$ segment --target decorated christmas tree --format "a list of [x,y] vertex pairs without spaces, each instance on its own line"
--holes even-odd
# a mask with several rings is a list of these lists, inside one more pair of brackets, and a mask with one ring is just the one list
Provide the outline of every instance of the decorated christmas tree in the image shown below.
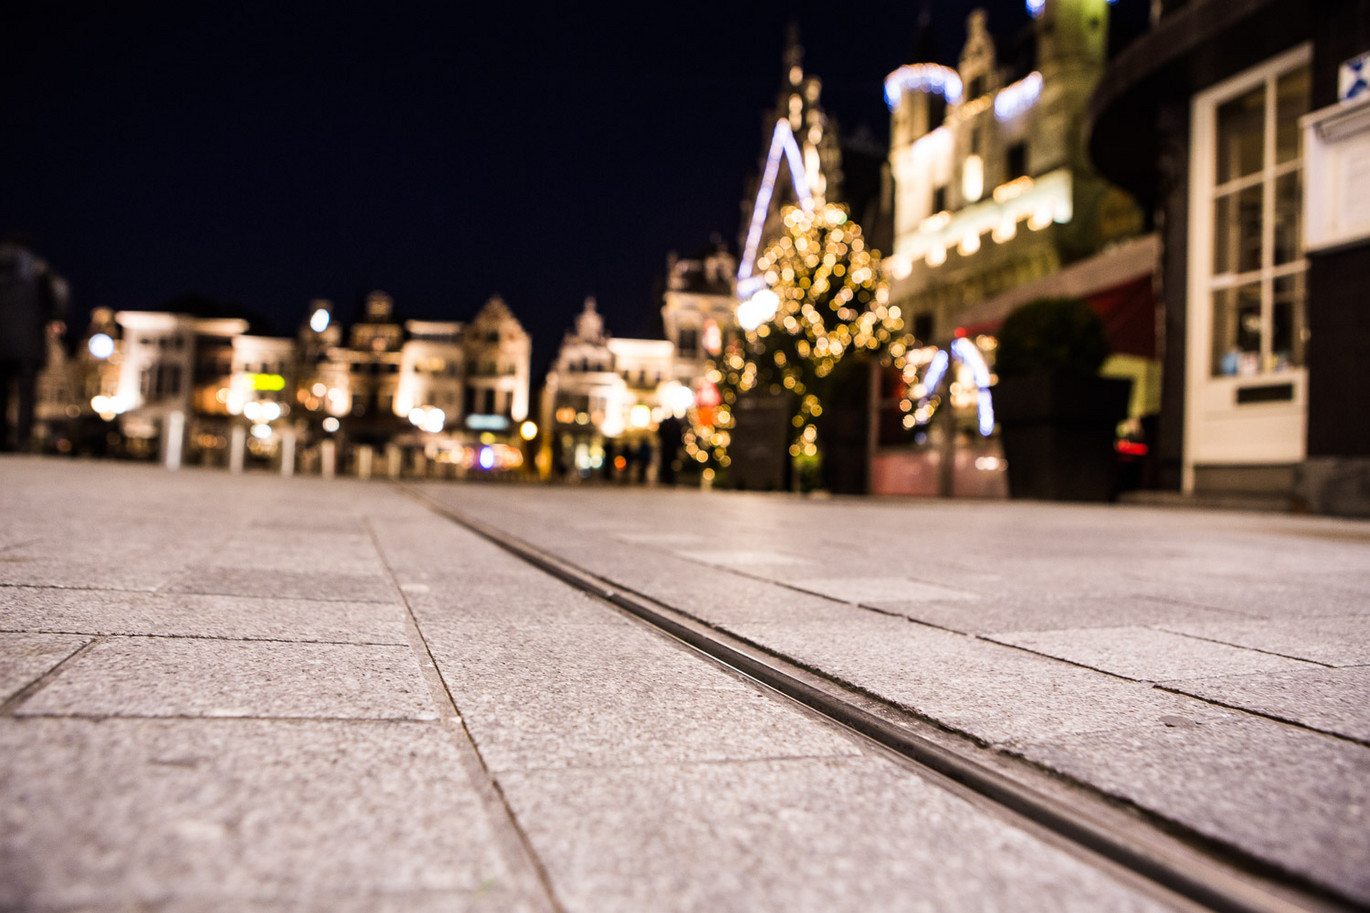
[[898,309],[889,307],[878,252],[867,248],[860,226],[849,219],[845,207],[831,203],[812,210],[786,206],[782,213],[785,230],[755,262],[767,285],[740,305],[737,318],[743,334],[731,340],[711,365],[684,439],[687,454],[707,469],[729,467],[729,450],[735,425],[734,409],[742,396],[784,397],[789,404],[792,434],[788,450],[802,477],[815,474],[822,458],[817,419],[822,415],[833,375],[843,361],[864,352],[882,358],[900,358],[908,343]]

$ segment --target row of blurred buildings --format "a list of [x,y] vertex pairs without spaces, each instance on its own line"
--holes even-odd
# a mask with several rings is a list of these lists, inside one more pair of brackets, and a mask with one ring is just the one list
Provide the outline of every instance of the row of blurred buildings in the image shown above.
[[962,336],[990,355],[999,323],[1015,306],[1042,295],[1082,297],[1103,317],[1115,352],[1104,372],[1134,379],[1128,452],[1142,461],[1133,483],[1188,494],[1253,494],[1327,510],[1370,510],[1370,384],[1364,370],[1370,335],[1364,303],[1370,296],[1370,4],[1362,0],[1151,0],[1149,26],[1134,36],[1110,33],[1110,0],[1026,0],[1031,26],[1014,41],[995,41],[984,12],[972,13],[956,66],[941,64],[925,29],[915,59],[891,72],[883,87],[892,122],[888,147],[841,134],[821,103],[821,80],[805,71],[797,39],[790,43],[775,107],[765,118],[763,156],[744,205],[736,252],[717,244],[691,258],[670,257],[661,308],[664,339],[621,339],[607,333],[591,299],[568,332],[535,406],[530,391],[528,336],[505,304],[492,298],[470,323],[396,322],[387,297],[375,293],[346,337],[320,302],[294,339],[254,338],[241,321],[165,314],[99,312],[76,355],[64,362],[56,347],[44,383],[44,421],[115,419],[129,448],[167,447],[166,423],[181,415],[185,460],[250,459],[325,461],[329,435],[345,434],[350,459],[471,471],[501,468],[571,476],[613,471],[644,479],[679,466],[669,425],[703,394],[708,364],[738,332],[737,312],[766,281],[755,265],[786,204],[843,203],[882,253],[890,303],[904,317],[910,351],[904,376],[871,391],[859,491],[996,494],[1003,490],[993,443],[976,425],[979,379],[968,362],[953,366],[954,421],[927,431],[908,415],[918,366]]

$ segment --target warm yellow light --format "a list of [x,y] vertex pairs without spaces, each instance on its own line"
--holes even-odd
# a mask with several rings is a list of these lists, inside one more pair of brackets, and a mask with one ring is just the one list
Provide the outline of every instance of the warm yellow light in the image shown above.
[[527,441],[531,441],[537,434],[538,429],[536,424],[531,421],[525,421],[520,426],[520,435],[523,440]]
[[963,195],[968,202],[977,202],[984,193],[984,162],[980,155],[971,155],[963,162],[962,179],[962,189]]

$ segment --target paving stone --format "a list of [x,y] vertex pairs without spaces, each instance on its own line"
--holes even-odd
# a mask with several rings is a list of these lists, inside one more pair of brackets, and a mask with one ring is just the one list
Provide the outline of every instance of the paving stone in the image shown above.
[[977,600],[976,594],[968,591],[935,585],[905,577],[856,576],[840,577],[819,577],[797,576],[786,581],[793,587],[848,602],[883,606],[892,601],[957,600]]
[[78,590],[20,587],[0,587],[0,630],[69,632],[82,634],[197,636],[222,638],[393,644],[407,644],[401,607],[389,605],[216,595],[140,593],[124,591]]
[[0,719],[0,898],[0,909],[84,908],[111,909],[233,907],[239,897],[268,906],[274,900],[311,909],[311,897],[439,892],[464,895],[513,885],[494,849],[487,821],[467,782],[447,728],[438,724],[219,720],[146,720]]
[[[534,905],[513,892],[488,884],[474,891],[448,891],[333,894],[317,892],[306,898],[274,899],[250,898],[241,896],[221,897],[193,896],[173,899],[157,905],[157,913],[531,913],[547,909],[544,904]],[[83,905],[80,913],[96,913],[105,908]],[[124,913],[126,907],[110,905],[107,909]],[[33,913],[48,913],[37,908]]]
[[152,592],[163,586],[184,570],[180,564],[138,567],[117,563],[70,559],[33,558],[0,556],[0,587],[9,586],[51,587],[89,589],[115,589]]
[[269,717],[302,718],[437,719],[430,694],[410,647],[287,643],[159,638],[114,638],[98,644],[68,665],[16,711],[22,715]]
[[728,630],[809,666],[861,687],[980,740],[997,744],[1156,723],[1164,716],[1211,720],[1233,717],[1235,712],[1177,695],[1008,647],[867,612],[865,617],[851,619],[839,628],[821,624],[727,625]]
[[383,573],[383,568],[369,534],[311,530],[307,536],[302,536],[298,530],[254,528],[236,535],[215,551],[212,564],[217,567],[269,572],[292,571],[305,567],[315,572],[342,573]]
[[49,671],[90,641],[87,637],[15,633],[0,633],[0,703],[2,703]]
[[273,570],[266,572],[231,567],[201,566],[185,571],[160,591],[167,593],[186,593],[307,599],[352,602],[398,603],[399,598],[390,580],[380,575]]
[[624,543],[670,549],[706,549],[710,544],[709,538],[700,534],[684,532],[648,530],[632,532],[613,532],[613,538]]
[[1162,625],[1167,629],[1193,636],[1333,666],[1370,665],[1370,615],[1351,615],[1347,616],[1289,618],[1285,619],[1213,622],[1208,621],[1172,622]]
[[471,625],[446,637],[430,632],[428,644],[469,731],[491,770],[646,764],[692,760],[751,759],[776,756],[854,754],[858,750],[849,739],[654,634],[637,627],[577,626],[510,627]]
[[1116,627],[1046,631],[1010,632],[991,635],[993,641],[1017,646],[1084,666],[1135,680],[1152,682],[1265,672],[1296,671],[1316,668],[1300,661],[1143,627]]
[[[1146,585],[1149,594],[1187,604],[1232,611],[1274,619],[1293,617],[1370,615],[1370,599],[1365,592],[1338,586],[1325,580],[1313,585],[1275,578],[1268,568],[1259,577],[1235,576],[1219,580],[1167,579],[1164,575],[1154,579]],[[1261,566],[1252,560],[1250,567]]]
[[633,623],[615,609],[602,602],[559,583],[557,589],[493,586],[483,582],[462,587],[458,591],[445,587],[419,590],[405,588],[406,596],[424,632],[449,630],[455,636],[462,626],[473,623],[511,627],[519,625],[598,625],[625,626]]
[[570,913],[635,913],[642,910],[783,911],[1033,911],[1158,910],[1162,907],[1112,881],[1068,855],[998,821],[890,763],[872,758],[830,758],[502,773],[499,784],[545,868],[559,899]]
[[1258,718],[1245,719],[1193,726],[1114,730],[1021,745],[1023,756],[1152,810],[1218,840],[1231,843],[1268,862],[1334,887],[1359,905],[1370,901],[1370,787],[1370,748]]
[[1231,619],[1232,614],[1143,597],[1110,595],[1082,596],[1071,593],[1052,597],[1017,595],[1010,598],[999,596],[974,600],[901,602],[895,601],[881,602],[880,607],[935,626],[971,634],[992,634],[998,632],[1147,625],[1198,620],[1219,621]]
[[1168,683],[1166,687],[1231,706],[1243,708],[1284,720],[1293,721],[1317,729],[1370,743],[1370,667],[1348,667],[1332,669],[1320,668]]
[[689,560],[705,564],[729,567],[749,568],[753,566],[765,567],[775,565],[789,566],[807,563],[801,556],[779,552],[757,549],[744,550],[736,549],[705,549],[703,550],[680,550],[678,554]]

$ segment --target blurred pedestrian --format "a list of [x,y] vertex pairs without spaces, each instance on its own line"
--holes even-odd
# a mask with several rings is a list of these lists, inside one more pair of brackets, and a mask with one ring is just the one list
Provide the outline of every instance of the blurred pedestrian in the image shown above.
[[45,330],[51,321],[65,319],[68,294],[65,281],[34,254],[27,243],[17,238],[0,242],[0,451],[27,451],[31,445],[38,376],[46,357]]

